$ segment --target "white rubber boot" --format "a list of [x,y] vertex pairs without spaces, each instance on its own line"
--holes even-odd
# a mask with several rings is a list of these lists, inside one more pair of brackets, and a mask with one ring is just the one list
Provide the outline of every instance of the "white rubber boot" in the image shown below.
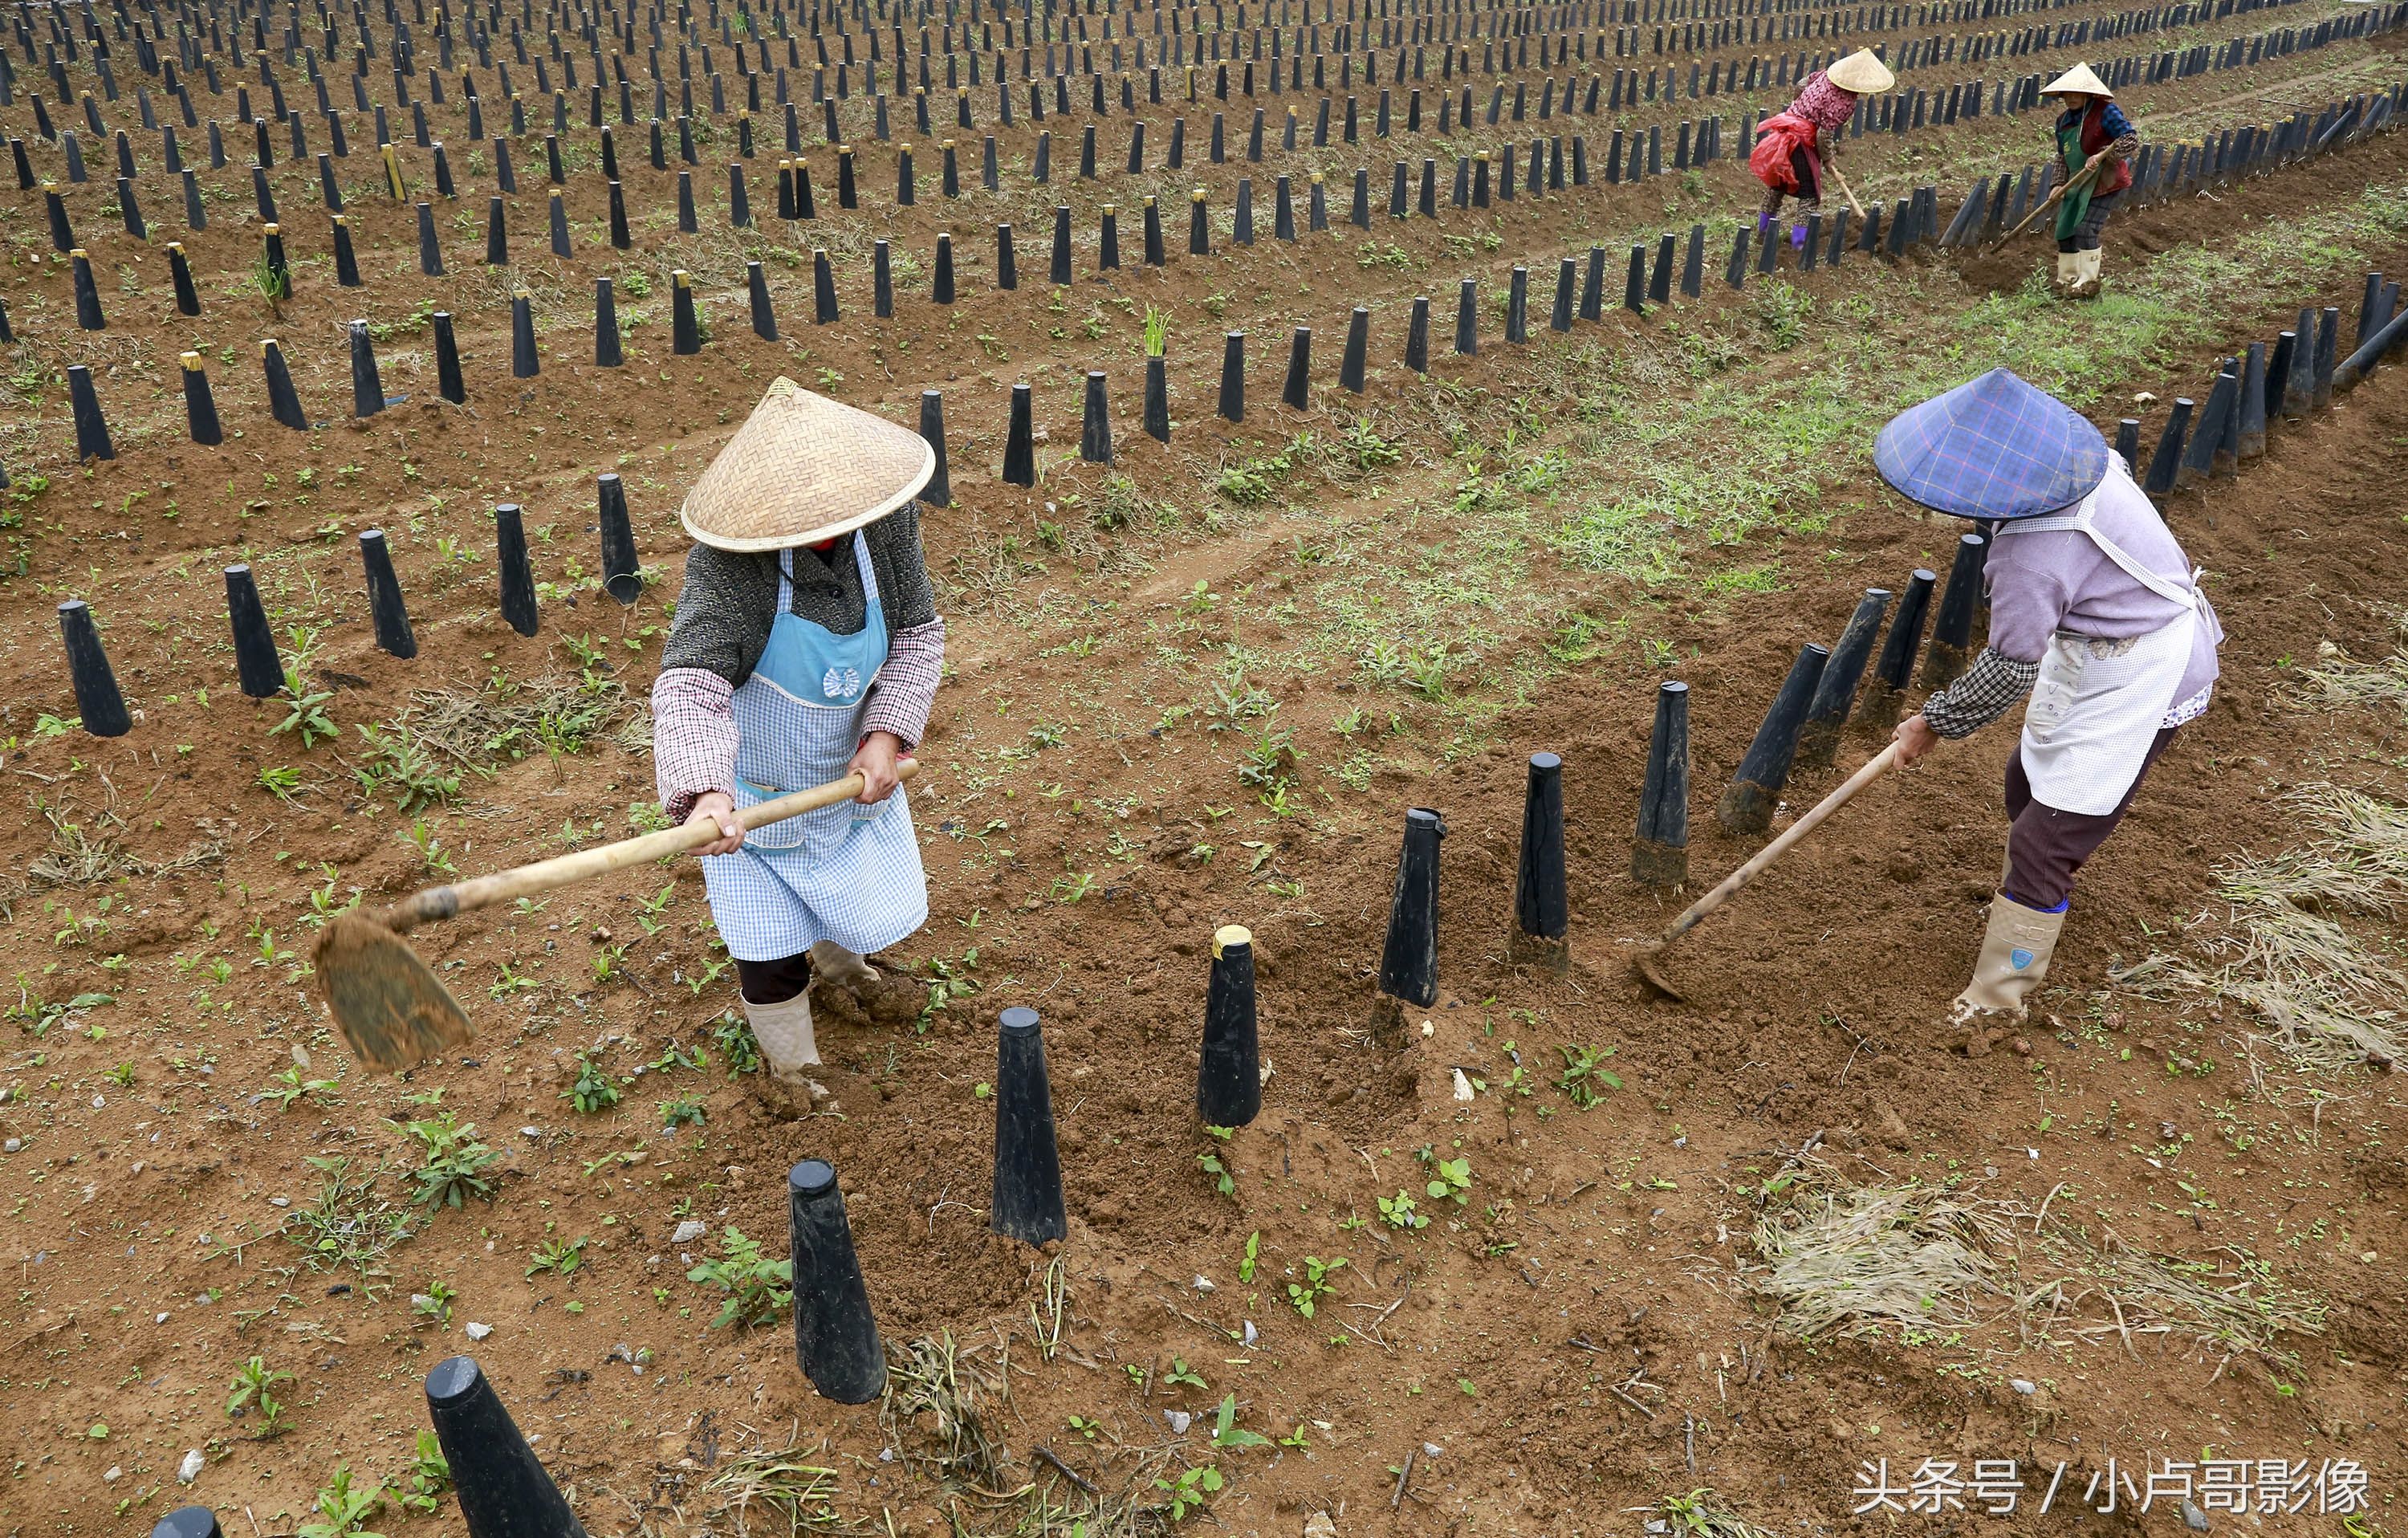
[[2059,296],[2070,296],[2079,280],[2081,252],[2057,252],[2053,286]]
[[863,956],[829,941],[822,941],[810,945],[809,953],[815,983],[824,983],[857,991],[864,985],[874,984],[879,976],[877,970],[867,962]]
[[787,1000],[767,1005],[743,1000],[744,1011],[769,1076],[787,1084],[806,1086],[810,1082],[801,1070],[821,1063],[815,1042],[809,989]]
[[2101,293],[2100,275],[2102,252],[2097,249],[2074,253],[2077,261],[2074,282],[2071,292],[2074,297],[2085,299],[2097,299]]
[[2000,892],[1992,900],[1986,931],[1968,985],[1953,1003],[1952,1023],[1964,1028],[2020,1023],[2028,1017],[2028,998],[2045,978],[2066,913],[2042,913],[2024,906]]

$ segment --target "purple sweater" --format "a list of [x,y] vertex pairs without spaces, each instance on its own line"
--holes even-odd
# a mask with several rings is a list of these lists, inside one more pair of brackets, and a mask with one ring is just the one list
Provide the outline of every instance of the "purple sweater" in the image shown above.
[[[2128,639],[2155,631],[2179,618],[2180,607],[2143,585],[2109,559],[2085,532],[2071,529],[2001,534],[1991,539],[1985,572],[1991,608],[1987,650],[1963,677],[1927,703],[1924,713],[1942,737],[1961,737],[2002,714],[2029,686],[2055,631],[2102,639]],[[2192,568],[2162,519],[2118,459],[2114,459],[2096,496],[2094,528],[2148,569],[2183,582]],[[2209,689],[2218,677],[2216,649],[2224,633],[2210,606],[2203,608],[2189,663],[2172,703],[2186,705]]]

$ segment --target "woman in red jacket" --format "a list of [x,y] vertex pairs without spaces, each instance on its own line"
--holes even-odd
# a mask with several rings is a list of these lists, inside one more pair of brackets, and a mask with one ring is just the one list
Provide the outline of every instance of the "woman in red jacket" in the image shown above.
[[2070,192],[2059,201],[2054,229],[2058,250],[2055,284],[2059,293],[2071,297],[2096,298],[2100,292],[2101,232],[2105,221],[2133,180],[2127,163],[2139,148],[2139,134],[2114,103],[2108,86],[2086,65],[2078,65],[2043,87],[2044,93],[2059,97],[2066,104],[2053,129],[2061,175],[2070,180],[2097,161],[2104,161],[2087,183]]
[[[1861,95],[1885,93],[1896,83],[1894,75],[1872,51],[1862,50],[1811,76],[1788,108],[1759,125],[1749,167],[1769,188],[1756,227],[1760,241],[1772,239],[1784,198],[1793,196],[1810,211],[1820,206],[1824,166],[1835,159],[1837,148]],[[1807,230],[1801,223],[1792,230],[1792,246],[1802,247]]]

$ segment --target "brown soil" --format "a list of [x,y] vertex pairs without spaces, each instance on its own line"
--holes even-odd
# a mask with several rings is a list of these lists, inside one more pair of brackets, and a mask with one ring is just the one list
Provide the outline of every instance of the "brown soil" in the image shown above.
[[[36,383],[8,464],[52,483],[10,536],[16,601],[0,620],[11,882],[0,960],[21,979],[0,1159],[22,1277],[0,1320],[0,1373],[22,1430],[0,1520],[12,1532],[138,1530],[169,1504],[213,1503],[233,1531],[284,1534],[339,1460],[396,1480],[423,1423],[425,1369],[473,1350],[594,1532],[678,1532],[746,1449],[797,1445],[864,1531],[1010,1531],[1030,1508],[977,1488],[1078,1503],[1065,1467],[1111,1499],[1215,1462],[1228,1480],[1211,1518],[1241,1533],[1297,1532],[1328,1511],[1340,1531],[1628,1531],[1633,1508],[1711,1486],[1780,1530],[1849,1516],[1851,1470],[2010,1457],[2085,1479],[2110,1456],[2358,1459],[2381,1500],[2404,1468],[2397,1416],[2408,1296],[2393,1080],[2305,1078],[2201,997],[2154,999],[2110,985],[2211,907],[2209,866],[2296,842],[2282,791],[2317,777],[2386,789],[2396,799],[2399,722],[2309,717],[2289,703],[2287,675],[2329,640],[2359,656],[2386,646],[2408,390],[2396,372],[2292,433],[2235,481],[2169,510],[2230,629],[2217,708],[2168,754],[2127,826],[2086,873],[2041,1015],[1971,1055],[1937,1022],[1963,982],[2002,836],[1994,789],[2011,737],[2001,729],[1868,792],[1665,962],[1689,997],[1650,999],[1625,963],[1689,897],[1628,881],[1626,842],[1657,674],[1632,662],[1559,669],[1534,698],[1474,720],[1298,668],[1255,680],[1316,726],[1358,705],[1407,712],[1433,748],[1275,819],[1230,774],[1235,751],[1163,707],[1208,695],[1226,646],[1276,649],[1300,621],[1251,604],[1241,619],[1188,598],[1296,592],[1299,529],[1277,517],[1125,535],[1127,547],[1045,552],[1040,525],[1115,490],[1099,470],[1054,463],[1029,495],[995,484],[1008,385],[1035,376],[1054,445],[1076,435],[1076,372],[1102,352],[1133,359],[1146,305],[1174,313],[1175,411],[1203,418],[1211,330],[1338,322],[1358,295],[1399,333],[1401,304],[1520,255],[1544,279],[1556,252],[1745,206],[1744,172],[1726,163],[1693,194],[1643,186],[1492,210],[1499,244],[1456,250],[1461,218],[1371,232],[1402,254],[1384,269],[1364,247],[1260,247],[1210,262],[1082,280],[1054,314],[1040,276],[1053,191],[822,221],[848,265],[847,321],[807,321],[809,268],[778,269],[787,342],[746,333],[726,238],[652,228],[639,261],[606,250],[513,268],[547,318],[545,374],[504,390],[508,283],[474,265],[480,230],[446,237],[451,278],[423,280],[408,213],[357,195],[367,291],[304,264],[281,318],[232,292],[257,232],[231,216],[191,240],[208,313],[168,312],[163,257],[114,236],[81,188],[76,225],[100,254],[112,330],[78,335],[37,206],[20,200],[8,311],[27,342],[11,363],[91,361],[122,457],[78,470],[64,464],[63,390]],[[450,810],[400,816],[389,792],[362,792],[359,729],[410,702],[412,690],[576,676],[580,666],[640,697],[674,578],[622,611],[592,586],[592,476],[618,469],[650,563],[672,566],[677,497],[776,370],[899,414],[943,383],[959,507],[927,520],[957,674],[947,683],[916,794],[937,916],[860,1000],[827,995],[824,1100],[797,1103],[710,1068],[658,1066],[673,1042],[691,1051],[736,1000],[712,964],[700,882],[690,866],[562,893],[545,908],[430,927],[412,938],[476,1019],[467,1055],[392,1083],[351,1071],[293,960],[323,902],[375,901],[435,878],[398,837],[413,821],[464,875],[627,830],[652,794],[649,755],[608,743],[554,761],[532,745]],[[2219,1286],[2251,1255],[2332,1308],[2323,1337],[2290,1339],[2298,1367],[2173,1336],[2123,1335],[2078,1307],[2047,1341],[2013,1326],[1807,1344],[1751,1287],[1758,1189],[1811,1149],[1839,1178],[1963,1179],[2026,1211],[2214,1265]],[[946,1484],[931,1462],[932,1421],[813,1397],[782,1330],[710,1328],[717,1297],[682,1277],[731,1227],[784,1248],[779,1171],[805,1156],[836,1163],[889,1344],[956,1342],[1004,1457]],[[1708,812],[1777,680],[1804,640],[1828,640],[1856,594],[1943,550],[1956,530],[1843,485],[1821,571],[1740,604],[1680,598],[1653,620],[1698,697],[1694,872],[1711,880],[1755,847],[1717,830]],[[446,1109],[502,1154],[499,1199],[415,1223],[375,1274],[313,1266],[280,1232],[321,1186],[308,1159],[408,1167],[402,1122]],[[987,1233],[995,1011],[1026,1001],[1043,1012],[1072,1214],[1070,1238],[1050,1258]],[[346,735],[312,754],[234,690],[215,568],[248,558],[281,625],[335,620],[315,660]],[[1210,932],[1243,921],[1258,938],[1264,1114],[1224,1148],[1190,1110]],[[1505,964],[1525,755],[1564,755],[1571,863],[1573,969],[1567,979]],[[2115,264],[2331,204],[2408,160],[2395,138],[2110,227]],[[1384,1019],[1371,982],[1407,804],[1443,809],[1442,997]],[[292,438],[253,410],[251,340],[274,325],[294,342],[304,399],[338,418],[349,378],[331,323],[357,313],[400,328],[380,347],[388,390],[411,400],[381,417]],[[131,702],[135,733],[115,742],[37,733],[72,712],[48,603],[93,597]],[[1188,499],[1222,458],[1250,457],[1267,433],[1184,417],[1167,452],[1135,432],[1135,367],[1116,405],[1130,496]],[[521,640],[491,609],[484,509],[514,499],[555,534],[538,543],[545,635]],[[923,253],[953,228],[972,295],[949,314],[912,300],[898,323],[867,318],[867,241]],[[394,530],[421,654],[376,652],[349,536]],[[1431,427],[1455,410],[1448,385],[1517,393],[1531,367],[1449,358],[1408,406],[1402,369],[1375,370],[1372,402]],[[623,371],[586,367],[593,277],[646,270],[650,310]],[[1472,1186],[1418,1236],[1390,1231],[1379,1199],[1422,1192],[1417,1149],[1469,1160]],[[2169,395],[2286,314],[2241,313],[2126,385]],[[202,347],[228,415],[224,447],[182,442],[171,353]],[[699,360],[670,359],[663,269],[707,271],[718,334]],[[290,1433],[227,1418],[228,1380],[252,1356],[294,1373]],[[436,402],[429,346],[409,318],[423,295],[461,315],[471,403]],[[1330,491],[1372,529],[1420,496],[1442,506],[1454,470],[1433,449],[1376,496]],[[1622,1081],[1582,1113],[1555,1087],[1560,1047],[1611,1047]],[[1945,131],[1952,165],[2028,153],[2030,120]],[[1023,232],[1016,295],[985,293],[983,228],[1010,217]],[[2131,93],[2154,109],[2210,113],[2236,78],[2216,75]],[[620,1077],[614,1110],[581,1115],[563,1098],[588,1049]],[[1955,263],[1967,298],[2028,274],[2036,247]],[[1893,195],[1922,177],[1917,149],[1875,145],[1863,185]],[[1209,1414],[1226,1393],[1249,1429],[1296,1445],[1215,1452]],[[1313,1318],[1291,1308],[1308,1257],[1348,1259]],[[370,1524],[412,1538],[458,1531],[449,1502]],[[2305,103],[2343,50],[2270,64]],[[1529,574],[1569,608],[1612,607],[1553,562]],[[340,1082],[284,1110],[264,1093],[296,1068]],[[446,1323],[413,1317],[408,1297],[439,1281],[458,1295]],[[924,1018],[933,964],[978,985]],[[567,1276],[528,1269],[539,1245],[584,1238]],[[602,209],[590,174],[571,194],[582,250]],[[690,1097],[706,1118],[664,1133],[659,1107]],[[669,182],[647,169],[630,198],[655,216]],[[517,244],[540,240],[541,201],[513,210]],[[1031,729],[1076,720],[1068,744],[1032,744]],[[209,1465],[189,1490],[174,1477],[187,1447]],[[865,186],[892,186],[882,151],[866,153]],[[298,766],[296,801],[255,777]],[[1075,165],[1075,133],[1055,132],[1057,177]],[[1800,280],[1828,301],[1853,269]]]

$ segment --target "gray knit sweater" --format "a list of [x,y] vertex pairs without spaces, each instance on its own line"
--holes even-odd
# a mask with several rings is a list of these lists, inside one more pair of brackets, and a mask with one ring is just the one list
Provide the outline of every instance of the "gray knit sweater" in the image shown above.
[[[661,802],[670,816],[682,821],[698,796],[710,789],[732,794],[738,736],[732,716],[732,692],[749,679],[764,651],[775,615],[781,553],[732,553],[698,544],[689,553],[674,621],[652,692],[656,783]],[[942,673],[944,633],[920,544],[916,507],[907,507],[864,530],[889,636],[888,656],[870,684],[862,732],[890,731],[908,748],[918,744]],[[853,536],[844,536],[824,552],[794,550],[792,612],[842,636],[861,633],[867,609]]]

